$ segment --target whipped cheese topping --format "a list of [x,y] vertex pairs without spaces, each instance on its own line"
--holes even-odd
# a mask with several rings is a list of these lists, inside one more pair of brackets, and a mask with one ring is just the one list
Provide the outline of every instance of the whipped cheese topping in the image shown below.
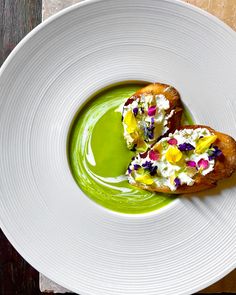
[[169,114],[167,111],[170,107],[169,101],[163,94],[157,95],[153,95],[149,93],[140,95],[139,97],[133,97],[129,98],[125,103],[123,107],[123,117],[124,137],[127,143],[128,148],[133,149],[138,151],[142,151],[146,150],[149,144],[155,142],[157,138],[164,134],[168,131],[168,126],[167,128],[168,120],[175,114],[173,109]]
[[174,192],[179,186],[184,185],[192,186],[195,182],[196,175],[202,175],[204,176],[214,170],[216,158],[222,155],[222,153],[214,143],[218,137],[206,128],[198,128],[196,129],[188,129],[178,130],[161,139],[150,149],[143,153],[141,153],[134,157],[127,170],[128,179],[131,184],[138,183],[144,186],[161,187],[167,187]]

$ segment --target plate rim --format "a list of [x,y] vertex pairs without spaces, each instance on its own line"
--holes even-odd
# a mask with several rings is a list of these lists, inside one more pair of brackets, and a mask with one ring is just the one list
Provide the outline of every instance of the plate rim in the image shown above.
[[[0,78],[8,64],[9,64],[21,47],[23,47],[26,42],[35,35],[46,26],[57,19],[73,10],[78,9],[83,6],[92,5],[93,3],[115,1],[113,0],[82,0],[81,2],[77,3],[74,4],[66,8],[65,8],[51,16],[45,20],[44,20],[34,28],[23,38],[20,41],[14,48],[8,56],[3,63],[0,68]],[[166,2],[181,6],[186,7],[191,10],[195,11],[209,18],[214,22],[215,22],[224,29],[228,31],[234,37],[236,36],[236,32],[228,25],[217,17],[210,13],[192,4],[183,1],[186,1],[184,0],[163,0],[161,1]]]
[[[98,2],[111,2],[114,0],[83,0],[83,1],[72,5],[53,15],[41,23],[28,33],[15,47],[3,63],[0,69],[0,80],[5,70],[15,57],[15,56],[27,42],[29,40],[36,35],[40,31],[44,29],[44,27],[70,12],[84,6],[88,6]],[[39,272],[43,274],[55,282],[65,287],[74,292],[78,292],[78,289],[75,289],[63,282],[59,279],[55,278],[46,270],[41,271],[41,267],[35,267],[34,258],[27,255],[22,247],[17,242],[7,229],[1,216],[0,217],[0,227],[7,238],[11,244],[20,255],[34,268]],[[218,25],[229,33],[234,39],[236,36],[236,32],[232,28],[215,16],[208,12],[191,4],[184,2],[181,0],[162,0],[162,1],[185,7],[198,13],[206,17]],[[191,293],[199,291],[207,287],[221,279],[234,270],[236,266],[236,262],[232,262],[230,265],[221,271],[221,273],[204,283],[196,287],[186,291]],[[83,295],[89,295],[91,294],[82,292]],[[153,213],[149,212],[148,215]],[[163,210],[166,208],[164,206]]]

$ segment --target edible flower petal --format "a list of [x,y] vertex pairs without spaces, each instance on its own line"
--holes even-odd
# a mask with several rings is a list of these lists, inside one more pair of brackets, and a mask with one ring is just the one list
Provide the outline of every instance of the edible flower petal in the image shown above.
[[176,175],[174,174],[170,176],[170,181],[171,185],[174,185],[174,181],[176,177]]
[[208,153],[209,155],[209,160],[211,160],[215,159],[223,154],[222,151],[216,146],[211,147],[214,149],[210,149]]
[[130,104],[135,100],[131,98],[130,98],[125,102],[124,106],[128,106]]
[[130,135],[133,140],[136,141],[139,139],[139,134],[137,130],[135,131],[130,134]]
[[137,107],[133,109],[133,113],[135,117],[137,116],[138,112],[138,108]]
[[147,161],[143,163],[142,166],[143,167],[146,169],[148,169],[152,166],[152,162],[151,161]]
[[148,170],[150,171],[150,175],[153,176],[156,174],[157,170],[157,166],[153,166]]
[[171,146],[167,151],[165,156],[167,161],[171,163],[171,164],[175,164],[180,161],[182,157],[182,153],[181,152],[178,148]]
[[147,151],[143,153],[138,154],[140,155],[140,158],[146,158],[148,153],[148,151]]
[[203,153],[204,152],[210,147],[212,143],[214,143],[217,138],[217,136],[216,135],[212,135],[210,136],[206,136],[202,138],[200,138],[196,146],[196,153],[199,154]]
[[192,160],[186,162],[187,166],[192,167],[193,167],[193,168],[197,166],[195,161],[190,161]]
[[155,116],[156,112],[156,106],[150,106],[148,109],[148,116]]
[[158,151],[160,154],[162,152],[163,148],[161,143],[159,142],[158,142],[153,146],[153,150],[156,151]]
[[160,156],[161,155],[157,152],[153,150],[150,150],[149,154],[149,158],[154,161],[155,161],[159,160]]
[[149,139],[153,139],[154,137],[154,128],[148,128],[148,135]]
[[199,167],[203,169],[207,169],[209,166],[209,161],[204,159],[200,159],[197,164],[198,164]]
[[154,137],[154,133],[152,132],[151,131],[148,135],[149,139],[153,139]]
[[130,109],[126,114],[124,118],[124,122],[127,126],[127,131],[128,133],[132,133],[136,131],[137,127],[137,122],[133,113]]
[[139,138],[137,142],[136,150],[139,152],[142,152],[146,151],[147,147],[147,145],[143,139]]
[[134,170],[138,170],[141,166],[137,164],[132,165],[134,166]]
[[127,171],[129,175],[132,171],[129,166],[127,170]]
[[174,183],[177,188],[181,185],[181,182],[179,178],[177,176],[174,180]]
[[168,140],[168,143],[171,145],[177,145],[178,141],[174,138],[172,138]]
[[146,161],[146,162],[142,164],[142,166],[144,169],[149,171],[150,175],[154,176],[155,175],[157,170],[157,166],[153,166],[152,162],[150,161]]
[[196,149],[194,147],[194,146],[189,143],[182,143],[184,144],[179,144],[178,147],[180,151],[188,151]]
[[148,175],[148,174],[145,174],[138,176],[134,179],[138,182],[143,183],[147,185],[151,185],[155,182],[154,181],[151,176]]

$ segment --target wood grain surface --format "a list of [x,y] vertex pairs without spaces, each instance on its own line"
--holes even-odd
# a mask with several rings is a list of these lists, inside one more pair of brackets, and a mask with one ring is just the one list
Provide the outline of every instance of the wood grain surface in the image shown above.
[[28,264],[15,250],[5,237],[0,229],[0,295],[35,295],[42,294],[39,290],[38,279],[39,276],[37,271]]
[[[20,40],[38,24],[42,21],[42,0],[0,0],[0,66],[12,50]],[[33,268],[18,254],[5,237],[0,229],[0,295],[35,295],[40,294],[38,283],[39,283],[39,273]]]
[[220,19],[227,24],[236,31],[236,0],[185,0],[185,2],[189,3],[198,7],[206,11],[207,11]]
[[38,24],[42,21],[42,0],[0,0],[0,66],[15,46],[20,40]]
[[[41,0],[0,0],[0,66],[11,51],[20,40],[41,21],[42,7]],[[39,287],[38,272],[31,267],[14,249],[5,237],[0,229],[0,295],[36,295],[40,294]],[[186,2],[193,4],[213,14],[225,22],[236,31],[236,0],[186,0]],[[236,271],[233,271],[223,279],[204,290],[200,293],[232,293],[236,294]],[[45,18],[69,5],[79,2],[79,0],[44,0],[44,7],[43,14]]]

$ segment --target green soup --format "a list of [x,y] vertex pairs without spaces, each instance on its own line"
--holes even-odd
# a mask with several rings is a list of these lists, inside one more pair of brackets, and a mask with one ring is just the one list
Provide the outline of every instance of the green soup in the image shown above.
[[[145,213],[162,207],[170,203],[174,198],[167,194],[153,193],[136,188],[130,185],[126,178],[125,173],[130,162],[135,153],[127,149],[125,141],[123,137],[123,128],[121,120],[121,113],[117,110],[123,102],[135,92],[143,86],[137,83],[114,86],[101,92],[88,101],[79,112],[73,124],[69,137],[68,153],[69,161],[72,173],[76,181],[85,194],[100,205],[115,211],[132,214],[137,213]],[[184,119],[185,123],[191,123],[191,117],[186,114]]]

